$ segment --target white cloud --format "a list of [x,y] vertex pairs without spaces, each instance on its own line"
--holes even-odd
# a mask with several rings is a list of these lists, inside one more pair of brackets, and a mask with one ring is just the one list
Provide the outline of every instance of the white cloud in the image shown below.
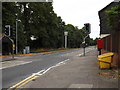
[[90,35],[93,38],[99,37],[100,28],[99,26],[99,22],[98,11],[105,7],[107,5],[114,0],[53,0],[53,5],[55,13],[57,13],[58,16],[62,16],[61,17],[66,24],[73,24],[75,26],[79,26],[77,27],[82,28],[84,25],[84,23],[91,23],[91,31],[92,31]]

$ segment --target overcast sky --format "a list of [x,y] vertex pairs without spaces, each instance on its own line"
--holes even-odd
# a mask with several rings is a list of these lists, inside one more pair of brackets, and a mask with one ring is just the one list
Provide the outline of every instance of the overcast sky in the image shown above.
[[99,23],[98,11],[100,10],[113,1],[115,0],[53,0],[53,5],[55,13],[57,13],[58,16],[62,16],[61,17],[66,24],[71,24],[75,26],[78,26],[79,28],[79,29],[83,27],[84,25],[84,23],[91,23],[91,32],[90,37],[96,39],[94,38],[99,37],[100,30]]

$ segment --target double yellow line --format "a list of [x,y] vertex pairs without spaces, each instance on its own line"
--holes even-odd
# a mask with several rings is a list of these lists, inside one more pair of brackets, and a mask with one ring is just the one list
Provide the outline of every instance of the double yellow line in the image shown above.
[[29,82],[39,77],[39,75],[33,75],[31,76],[30,76],[27,78],[14,85],[12,87],[11,86],[9,90],[17,90]]

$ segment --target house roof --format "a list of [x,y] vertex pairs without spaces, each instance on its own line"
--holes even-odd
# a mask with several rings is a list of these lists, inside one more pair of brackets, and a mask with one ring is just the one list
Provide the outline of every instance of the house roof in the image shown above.
[[112,2],[120,2],[120,0],[115,0]]
[[114,1],[112,2],[99,11],[99,13],[105,10],[109,7],[113,5],[117,5],[119,3],[115,1]]

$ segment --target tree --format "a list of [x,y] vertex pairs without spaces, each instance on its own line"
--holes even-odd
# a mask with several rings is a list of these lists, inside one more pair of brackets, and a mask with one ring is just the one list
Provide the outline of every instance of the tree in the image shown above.
[[119,29],[120,30],[119,28],[120,24],[120,4],[118,5],[117,5],[113,7],[106,11],[106,15],[108,16],[108,22],[107,20],[109,27],[110,27],[114,30],[118,30]]

